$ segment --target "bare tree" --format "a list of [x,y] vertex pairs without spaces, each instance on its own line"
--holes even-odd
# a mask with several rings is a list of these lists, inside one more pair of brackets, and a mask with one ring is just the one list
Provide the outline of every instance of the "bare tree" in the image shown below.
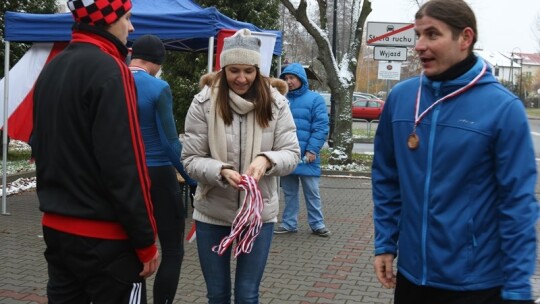
[[353,144],[352,127],[351,101],[356,82],[356,70],[360,51],[364,25],[371,10],[371,0],[352,0],[351,9],[351,24],[349,32],[351,33],[347,48],[338,61],[333,51],[329,37],[327,14],[328,0],[317,0],[318,8],[318,22],[312,20],[308,10],[309,5],[315,5],[315,1],[301,0],[292,1],[288,0],[281,0],[282,4],[288,9],[290,13],[304,28],[314,40],[318,48],[318,59],[321,63],[326,73],[328,86],[334,98],[335,108],[331,121],[334,125],[333,132],[330,136],[333,143],[332,153],[330,159],[331,164],[343,164],[351,162]]

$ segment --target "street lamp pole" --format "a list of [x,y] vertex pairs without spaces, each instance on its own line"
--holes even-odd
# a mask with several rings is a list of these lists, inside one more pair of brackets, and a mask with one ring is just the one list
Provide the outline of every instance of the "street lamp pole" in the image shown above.
[[513,62],[514,64],[513,55],[513,50],[511,53],[511,60],[510,77],[510,81],[512,89],[512,91],[514,91],[514,87],[513,74]]
[[[514,57],[517,53],[520,64],[520,71],[519,80],[518,91],[518,95],[521,100],[523,100],[522,87],[522,60],[521,49],[518,47],[514,47],[511,52],[511,74],[512,72],[511,78],[512,88],[514,92],[515,90],[515,86],[513,78],[514,76],[513,68],[514,62]],[[519,52],[516,53],[516,48]]]

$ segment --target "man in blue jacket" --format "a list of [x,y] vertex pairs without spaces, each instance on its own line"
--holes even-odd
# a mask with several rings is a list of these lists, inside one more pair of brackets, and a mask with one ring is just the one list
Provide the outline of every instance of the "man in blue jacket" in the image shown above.
[[[496,81],[486,63],[471,52],[478,37],[474,13],[463,0],[431,0],[423,5],[415,15],[415,29],[418,39],[415,47],[424,71],[421,75],[402,82],[394,87],[386,102],[375,139],[375,154],[372,173],[373,187],[375,239],[375,272],[380,282],[387,288],[395,288],[395,303],[455,304],[534,303],[530,279],[535,271],[536,249],[536,224],[538,217],[538,206],[534,191],[537,177],[535,157],[527,119],[522,102]],[[393,269],[393,260],[397,257],[397,277]]]
[[319,152],[326,141],[329,129],[327,109],[323,97],[315,92],[309,90],[308,79],[303,66],[296,62],[287,66],[279,77],[287,82],[289,90],[286,96],[297,128],[297,135],[301,150],[302,161],[291,175],[281,177],[281,186],[283,190],[285,201],[285,206],[282,216],[282,224],[275,229],[274,233],[280,234],[297,232],[299,205],[299,183],[301,181],[307,209],[308,223],[313,233],[322,237],[328,237],[331,233],[325,226],[320,195],[319,186],[321,172]]

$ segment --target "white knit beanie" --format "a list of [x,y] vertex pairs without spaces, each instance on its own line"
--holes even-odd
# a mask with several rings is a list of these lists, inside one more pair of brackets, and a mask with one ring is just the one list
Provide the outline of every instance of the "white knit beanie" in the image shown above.
[[224,39],[223,48],[220,57],[220,63],[221,67],[233,64],[242,64],[260,67],[260,47],[261,43],[259,39],[251,35],[251,31],[247,29],[242,29],[237,31],[234,35]]

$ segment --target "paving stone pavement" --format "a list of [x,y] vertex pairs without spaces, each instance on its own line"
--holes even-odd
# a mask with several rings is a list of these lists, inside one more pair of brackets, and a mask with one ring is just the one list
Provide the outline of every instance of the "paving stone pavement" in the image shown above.
[[[358,303],[392,303],[392,291],[382,288],[374,276],[372,264],[373,236],[371,190],[371,180],[365,177],[350,177],[324,176],[321,180],[321,194],[324,205],[325,222],[333,235],[327,239],[312,234],[307,224],[305,206],[301,208],[298,234],[275,235],[261,288],[260,302],[269,304],[288,303],[308,304],[313,303],[343,304]],[[40,223],[41,214],[38,209],[37,197],[34,190],[7,197],[7,209],[10,215],[0,215],[0,304],[15,303],[47,303],[45,290],[47,279],[46,265],[43,255],[44,246]],[[175,303],[206,303],[204,282],[198,262],[195,243],[186,243],[184,260]],[[540,298],[540,264],[533,279],[535,296]],[[151,296],[153,279],[147,281],[148,295]],[[191,219],[187,218],[186,230],[190,228]],[[536,189],[540,195],[540,188]]]

